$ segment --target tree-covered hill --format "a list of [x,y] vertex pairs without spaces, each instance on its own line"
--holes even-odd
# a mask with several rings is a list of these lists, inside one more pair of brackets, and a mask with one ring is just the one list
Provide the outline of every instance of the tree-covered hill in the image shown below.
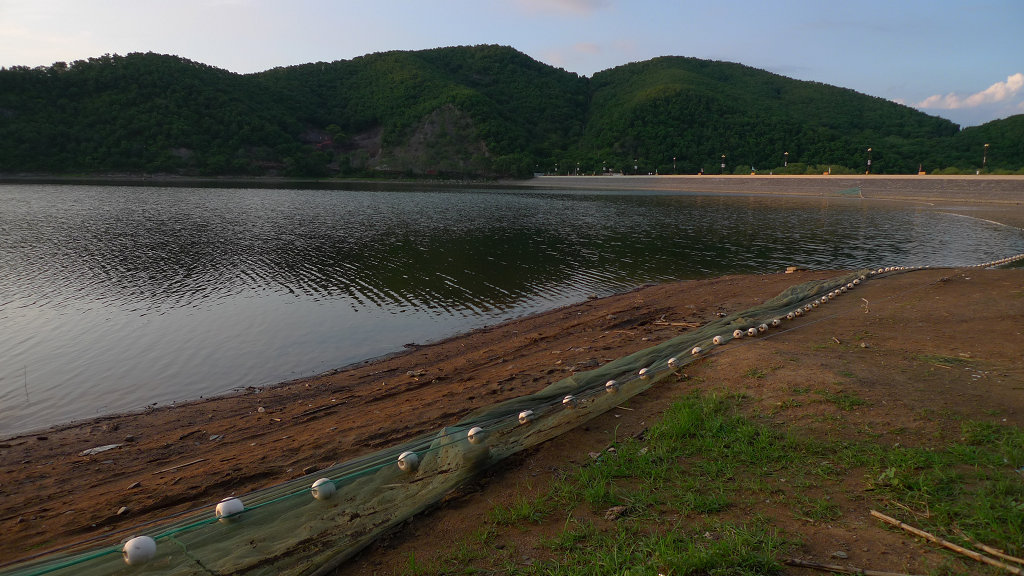
[[198,175],[526,175],[533,172],[618,170],[669,173],[719,172],[723,153],[728,173],[745,173],[751,169],[812,173],[830,165],[836,171],[864,171],[870,147],[873,173],[904,173],[918,170],[973,171],[980,168],[984,143],[987,170],[1016,170],[1024,165],[1024,117],[1016,117],[961,131],[954,124],[898,104],[832,86],[795,80],[737,64],[671,56],[625,65],[586,78],[540,63],[509,47],[479,46],[371,54],[350,60],[312,63],[241,75],[173,56],[151,54],[110,55],[46,67],[0,69],[0,173],[90,174],[155,173]]
[[930,142],[950,137],[958,131],[955,124],[891,102],[823,84],[795,80],[737,64],[676,57],[665,57],[600,72],[592,78],[593,101],[586,134],[579,147],[582,153],[618,159],[651,170],[672,170],[671,157],[677,157],[677,170],[686,174],[704,170],[719,173],[724,153],[727,172],[749,172],[750,168],[782,167],[786,162],[835,165],[866,169],[867,148],[873,148],[873,170],[903,172],[917,169],[919,156]]

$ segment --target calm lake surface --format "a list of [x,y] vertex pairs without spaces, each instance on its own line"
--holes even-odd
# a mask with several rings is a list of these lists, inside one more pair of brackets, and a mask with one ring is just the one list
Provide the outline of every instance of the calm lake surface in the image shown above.
[[219,394],[247,386],[260,386],[317,373],[499,321],[654,282],[780,270],[789,265],[842,269],[896,265],[967,265],[1024,252],[1024,235],[1017,229],[907,204],[884,204],[843,197],[824,199],[497,190],[325,190],[178,188],[47,185],[0,185],[0,436],[97,415]]

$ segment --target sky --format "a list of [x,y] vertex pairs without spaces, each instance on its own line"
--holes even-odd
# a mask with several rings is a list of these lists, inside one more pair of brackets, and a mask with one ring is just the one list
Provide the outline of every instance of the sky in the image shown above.
[[794,78],[838,86],[905,104],[932,115],[947,118],[965,127],[1024,112],[1024,0],[664,0],[0,0],[0,66],[45,66],[105,55],[150,52],[175,55],[242,74],[309,62],[345,60],[376,52],[481,44],[509,45],[537,60],[585,76],[620,65],[668,55],[735,62]]

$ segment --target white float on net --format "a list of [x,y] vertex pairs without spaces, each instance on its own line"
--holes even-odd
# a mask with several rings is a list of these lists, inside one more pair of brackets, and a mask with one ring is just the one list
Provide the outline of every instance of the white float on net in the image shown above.
[[156,555],[157,547],[155,540],[148,536],[138,536],[130,539],[125,543],[122,549],[122,555],[125,562],[129,565],[136,566],[144,564],[153,559]]
[[229,523],[245,510],[243,502],[239,499],[234,497],[227,497],[218,503],[215,509],[215,514],[218,520],[223,523]]
[[467,436],[468,439],[471,444],[477,444],[482,443],[486,436],[486,432],[480,427],[473,427],[468,431]]
[[529,410],[525,410],[519,413],[518,418],[519,423],[524,425],[534,420],[535,416],[533,411]]
[[400,469],[405,472],[413,472],[418,469],[419,463],[419,457],[417,453],[412,451],[404,451],[399,457],[397,462]]
[[[329,499],[336,493],[336,486],[333,481],[327,478],[321,478],[312,484],[311,489],[311,493],[314,498],[321,501]],[[401,468],[401,459],[398,464]]]

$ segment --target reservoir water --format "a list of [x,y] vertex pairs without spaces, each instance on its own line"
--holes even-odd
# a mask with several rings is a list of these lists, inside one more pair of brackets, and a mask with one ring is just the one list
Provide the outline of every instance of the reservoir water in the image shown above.
[[350,190],[0,185],[0,437],[77,419],[197,398],[307,376],[499,321],[650,283],[730,274],[777,271],[792,264],[814,269],[845,269],[894,265],[964,266],[1024,252],[1021,230],[910,204],[886,204],[845,197],[807,199],[638,193],[528,191],[508,189]]

